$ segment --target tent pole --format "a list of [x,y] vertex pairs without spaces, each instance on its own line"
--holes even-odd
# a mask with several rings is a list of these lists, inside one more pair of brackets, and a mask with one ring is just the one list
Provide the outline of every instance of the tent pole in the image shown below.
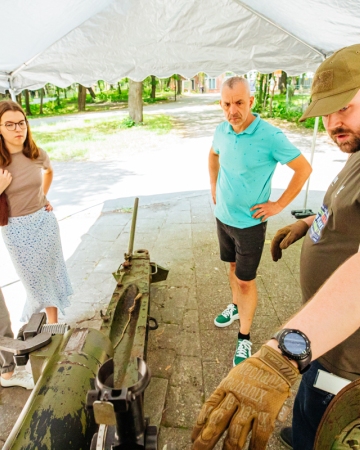
[[[316,140],[318,128],[319,121],[319,117],[316,117],[315,119],[313,135],[311,151],[310,162],[311,168],[313,164],[314,153],[315,153]],[[306,188],[305,199],[304,204],[304,208],[305,210],[307,206],[308,192],[309,190],[310,176],[307,181]]]
[[13,87],[12,77],[10,77],[9,80],[9,90],[11,97],[11,98],[15,103],[16,101],[16,95],[14,90]]
[[16,95],[13,89],[9,89],[9,90],[11,97],[12,101],[16,102]]

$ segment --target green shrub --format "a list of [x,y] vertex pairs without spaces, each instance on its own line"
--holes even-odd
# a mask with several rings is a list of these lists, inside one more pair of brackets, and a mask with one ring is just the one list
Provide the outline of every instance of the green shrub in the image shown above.
[[130,128],[136,125],[135,121],[128,116],[121,121],[121,128]]

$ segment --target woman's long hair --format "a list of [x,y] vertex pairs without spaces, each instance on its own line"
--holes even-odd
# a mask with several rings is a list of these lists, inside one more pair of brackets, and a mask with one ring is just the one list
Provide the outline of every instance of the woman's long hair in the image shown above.
[[[40,153],[39,150],[32,137],[30,127],[25,114],[23,110],[19,104],[10,100],[5,100],[0,102],[0,122],[4,113],[8,111],[18,111],[22,113],[26,122],[27,126],[27,136],[24,143],[23,151],[22,151],[25,156],[30,159],[33,160],[38,158]],[[11,155],[9,151],[6,147],[4,139],[1,133],[0,135],[0,166],[4,167],[8,166],[11,162]]]

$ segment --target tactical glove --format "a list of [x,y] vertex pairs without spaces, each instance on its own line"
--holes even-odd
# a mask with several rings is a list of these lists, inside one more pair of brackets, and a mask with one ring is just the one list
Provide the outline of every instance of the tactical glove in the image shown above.
[[271,243],[271,252],[273,261],[278,261],[282,256],[282,250],[288,248],[292,244],[298,240],[305,236],[309,228],[308,224],[302,220],[298,220],[294,223],[286,226],[278,230]]
[[259,357],[250,357],[232,369],[205,403],[202,408],[192,433],[193,450],[212,450],[224,432],[228,427],[228,432],[222,449],[229,450],[241,450],[245,444],[248,433],[252,430],[251,440],[249,450],[265,450],[269,438],[274,428],[276,418],[284,402],[290,394],[290,387],[296,382],[299,372],[292,363],[271,347],[265,345],[261,347]]

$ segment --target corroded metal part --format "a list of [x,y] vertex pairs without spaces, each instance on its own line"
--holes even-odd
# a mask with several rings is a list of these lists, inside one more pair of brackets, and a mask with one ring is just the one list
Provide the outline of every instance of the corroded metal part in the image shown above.
[[152,268],[151,275],[151,282],[154,283],[166,280],[168,275],[169,270],[161,266],[154,262],[150,262],[151,270]]
[[[131,270],[124,274],[122,278],[122,284],[116,287],[105,315],[109,320],[103,322],[101,330],[111,341],[115,348],[114,353],[114,387],[131,386],[137,381],[138,374],[137,363],[137,358],[145,359],[147,334],[147,320],[149,309],[149,301],[151,277],[150,262],[150,256],[147,250],[141,249],[134,252],[131,257]],[[140,292],[141,298],[135,302],[135,299]],[[123,332],[130,317],[130,320],[124,334]],[[129,310],[133,305],[134,308],[130,315]]]
[[[61,338],[58,350],[52,349],[53,353],[44,358],[45,367],[35,387],[4,446],[4,450],[47,449],[61,449],[72,450],[89,449],[93,434],[96,430],[96,425],[92,415],[85,407],[86,395],[89,390],[94,388],[94,381],[99,368],[106,360],[112,357],[113,351],[111,343],[101,332],[93,329],[73,329]],[[46,352],[42,348],[39,353]]]
[[127,444],[129,447],[133,444],[144,445],[146,435],[147,423],[144,416],[143,399],[144,392],[150,381],[151,376],[148,368],[144,360],[140,359],[137,360],[138,368],[138,380],[134,385],[118,389],[114,387],[114,361],[111,359],[101,366],[96,381],[96,389],[88,393],[87,404],[90,409],[93,408],[96,422],[100,425],[114,426],[116,429],[116,445],[123,445]]
[[318,429],[315,441],[314,450],[355,450],[360,449],[360,378],[344,387],[333,399],[327,408]]

